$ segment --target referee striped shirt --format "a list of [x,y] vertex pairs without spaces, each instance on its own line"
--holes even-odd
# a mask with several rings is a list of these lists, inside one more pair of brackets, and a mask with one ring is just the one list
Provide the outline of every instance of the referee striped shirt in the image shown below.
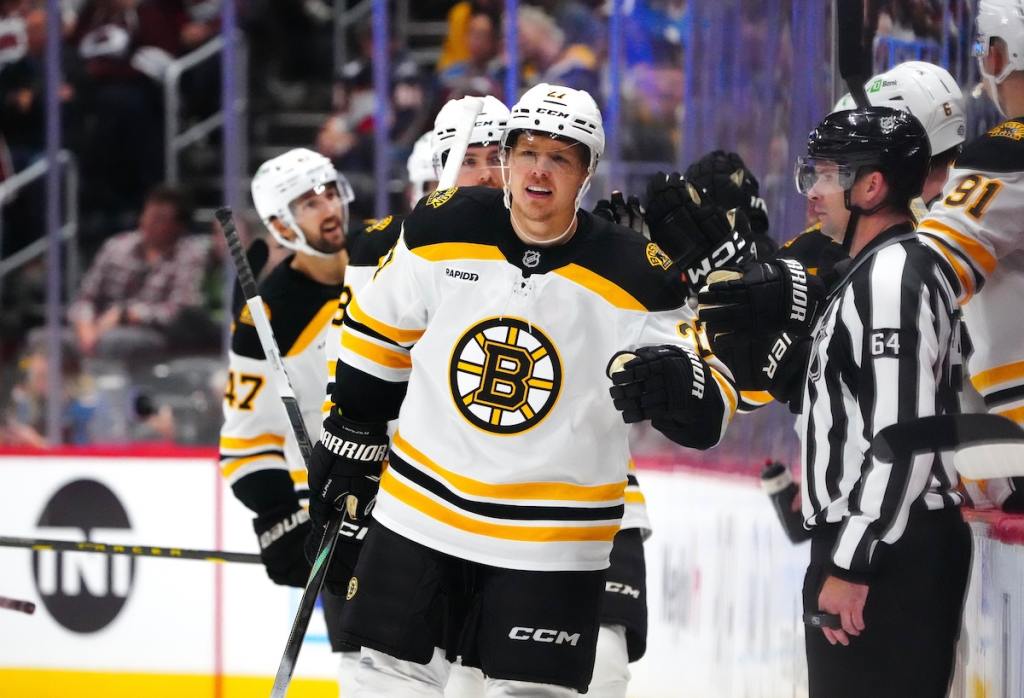
[[837,574],[852,580],[869,576],[877,543],[894,544],[902,535],[911,511],[959,506],[962,502],[950,454],[923,453],[887,464],[873,457],[870,447],[873,438],[884,426],[950,411],[956,405],[952,374],[960,360],[956,294],[935,254],[916,239],[909,223],[886,230],[857,255],[842,281],[835,287],[815,330],[799,423],[804,465],[803,513],[807,527],[837,524],[841,527],[831,560]]

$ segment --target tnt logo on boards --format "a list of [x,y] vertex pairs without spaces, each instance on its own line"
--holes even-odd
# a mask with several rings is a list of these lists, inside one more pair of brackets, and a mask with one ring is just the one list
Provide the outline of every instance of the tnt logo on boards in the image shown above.
[[[67,630],[78,633],[94,633],[108,626],[122,610],[131,592],[135,569],[135,559],[129,556],[46,550],[33,552],[32,566],[36,587],[44,606],[55,620]],[[40,529],[60,529],[47,531],[45,537],[87,540],[116,538],[118,534],[131,528],[126,510],[113,492],[99,481],[82,479],[67,483],[51,497],[40,516],[37,525]]]

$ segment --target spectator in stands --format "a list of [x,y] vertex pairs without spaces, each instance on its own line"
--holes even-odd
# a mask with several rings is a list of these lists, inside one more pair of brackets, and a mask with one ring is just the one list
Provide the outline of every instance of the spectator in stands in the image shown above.
[[85,276],[80,292],[69,313],[81,351],[86,355],[107,358],[133,358],[144,354],[147,358],[183,349],[199,334],[205,334],[201,285],[210,253],[209,236],[186,236],[190,214],[182,194],[175,189],[160,186],[153,190],[147,198],[136,230],[116,235],[105,243]]
[[448,27],[445,40],[437,64],[439,74],[455,63],[467,60],[471,54],[467,26],[472,16],[479,12],[490,13],[498,25],[504,4],[503,0],[463,0],[455,3],[448,12],[447,19]]
[[490,12],[475,9],[465,26],[465,42],[468,52],[466,59],[453,63],[441,72],[439,77],[445,101],[469,95],[492,95],[501,99],[502,87],[494,77],[496,70],[495,62],[500,44],[500,27],[498,17]]
[[[0,418],[3,422],[0,429],[5,434],[0,437],[0,443],[41,448],[53,445],[45,438],[47,401],[50,395],[47,377],[48,371],[45,337],[42,333],[36,333],[18,364],[19,377],[10,394],[10,401]],[[61,401],[61,425],[60,444],[83,444],[89,441],[89,422],[96,407],[89,394],[88,385],[81,372],[81,366],[73,346],[66,341],[62,354],[62,379],[63,393],[58,396]]]
[[518,29],[520,59],[523,65],[522,79],[529,85],[543,82],[562,85],[586,91],[595,97],[600,94],[600,84],[598,56],[594,47],[584,42],[568,43],[565,34],[552,17],[537,7],[523,6],[519,8]]
[[102,233],[128,223],[132,211],[138,210],[147,191],[161,180],[163,168],[163,114],[162,81],[164,72],[174,57],[182,53],[181,32],[188,19],[179,0],[85,0],[69,42],[80,61],[76,87],[82,99],[85,118],[84,148],[81,153],[83,216],[86,235]]
[[637,63],[629,72],[630,78],[624,82],[623,140],[622,145],[624,157],[631,160],[654,162],[674,159],[680,145],[680,111],[683,107],[683,73],[679,65],[667,61],[656,64]]

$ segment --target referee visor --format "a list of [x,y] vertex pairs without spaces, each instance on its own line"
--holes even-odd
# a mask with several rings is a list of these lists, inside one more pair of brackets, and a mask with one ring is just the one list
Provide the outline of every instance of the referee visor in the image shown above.
[[802,156],[797,158],[795,169],[795,181],[798,192],[805,196],[809,196],[812,189],[822,196],[848,190],[853,186],[857,176],[857,169],[835,161],[807,156]]

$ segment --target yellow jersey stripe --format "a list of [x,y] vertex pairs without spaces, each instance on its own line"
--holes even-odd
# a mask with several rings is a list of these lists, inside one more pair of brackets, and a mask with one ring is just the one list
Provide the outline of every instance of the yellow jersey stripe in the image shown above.
[[305,470],[290,470],[290,476],[293,482],[298,485],[308,485],[308,472]]
[[422,336],[425,330],[421,329],[406,329],[393,327],[374,318],[367,314],[358,303],[355,297],[348,304],[347,313],[355,322],[366,326],[390,340],[399,344],[415,342]]
[[389,368],[404,369],[411,368],[412,362],[408,355],[396,350],[387,348],[356,336],[350,331],[346,329],[343,333],[341,342],[342,346],[357,354],[378,364]]
[[976,240],[945,224],[933,219],[925,219],[918,227],[931,231],[942,237],[948,237],[960,247],[970,260],[985,271],[989,275],[993,273],[997,266],[998,260],[986,247]]
[[608,502],[622,499],[627,482],[623,480],[619,482],[599,485],[580,485],[572,483],[552,482],[534,482],[491,484],[460,475],[439,465],[406,441],[400,432],[396,432],[392,440],[393,445],[401,450],[416,463],[428,469],[459,491],[472,496],[509,500],[540,500],[590,502]]
[[301,354],[320,333],[326,325],[330,322],[338,307],[337,299],[325,303],[303,330],[293,344],[288,350],[286,354],[287,357],[293,357]]
[[1005,417],[1021,425],[1024,425],[1024,405],[1019,407],[1003,411],[996,413],[1001,416]]
[[542,526],[524,526],[492,523],[478,520],[458,513],[450,509],[399,481],[390,470],[384,473],[380,484],[380,488],[404,504],[435,520],[452,527],[473,534],[508,540],[530,542],[611,542],[619,529],[619,525],[584,526],[570,527]]
[[934,244],[928,245],[933,249],[937,250],[946,260],[952,268],[960,283],[961,291],[958,301],[963,303],[970,299],[975,294],[974,273],[965,269],[964,265],[958,260],[944,240],[929,236],[925,236]]
[[253,462],[267,459],[284,461],[284,454],[261,454],[235,459],[230,459],[221,465],[221,472],[224,477],[229,477],[245,466]]
[[709,366],[712,375],[721,390],[724,394],[728,404],[730,417],[735,414],[737,407],[738,396],[735,389],[726,378],[721,375],[714,367]]
[[220,449],[236,450],[252,448],[262,446],[283,446],[285,441],[284,436],[268,432],[252,437],[239,437],[221,436],[219,443]]
[[458,259],[464,259],[499,261],[505,261],[505,257],[497,246],[479,243],[444,242],[414,248],[409,250],[414,254],[429,261],[448,261]]
[[741,391],[742,399],[747,403],[760,406],[769,403],[774,399],[770,393],[766,391]]
[[336,376],[336,372],[337,360],[330,360],[326,362],[328,375],[330,379],[334,379]]
[[325,413],[329,412],[334,406],[333,400],[325,400],[321,406],[321,413]]
[[982,393],[989,389],[1008,382],[1016,382],[1024,379],[1024,361],[1019,361],[983,371],[971,377],[971,381],[975,388]]
[[613,282],[583,266],[572,263],[554,270],[556,274],[586,288],[603,298],[613,306],[621,309],[639,311],[647,311],[646,307],[633,296]]
[[645,499],[643,494],[639,491],[625,491],[625,500],[626,504],[645,504]]

